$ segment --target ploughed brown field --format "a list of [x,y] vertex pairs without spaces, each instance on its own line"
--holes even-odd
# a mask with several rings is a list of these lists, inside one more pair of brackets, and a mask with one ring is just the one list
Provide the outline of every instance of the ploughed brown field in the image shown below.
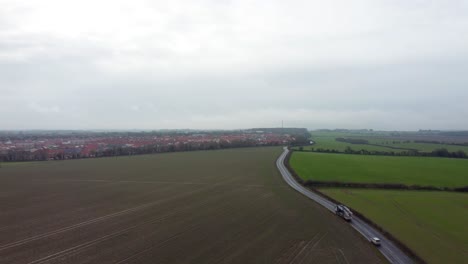
[[0,171],[0,263],[286,263],[376,263],[385,262],[379,252],[367,241],[340,219],[288,187],[283,181],[275,166],[275,161],[282,151],[280,147],[268,148],[252,148],[197,152],[189,152],[126,157],[15,164],[2,164]]

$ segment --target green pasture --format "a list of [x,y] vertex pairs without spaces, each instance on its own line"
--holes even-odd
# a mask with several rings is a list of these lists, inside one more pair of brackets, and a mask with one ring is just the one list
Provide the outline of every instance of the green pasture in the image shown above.
[[[347,132],[325,131],[311,131],[312,139],[315,143],[313,146],[304,146],[303,148],[306,150],[322,148],[323,149],[333,149],[342,152],[348,147],[352,148],[354,150],[381,151],[397,153],[411,149],[417,150],[423,152],[431,152],[437,149],[444,148],[451,152],[455,152],[461,150],[468,153],[468,146],[462,146],[447,144],[419,143],[414,143],[414,140],[407,140],[404,136],[400,139],[391,138],[390,133],[378,132]],[[364,144],[354,144],[336,141],[336,138],[351,138],[368,140],[370,144],[380,145],[376,146]]]
[[468,186],[468,160],[464,159],[435,158],[431,157],[404,157],[382,156],[339,154],[305,152],[294,152],[290,160],[290,164],[300,177],[306,180],[329,181],[366,183],[399,183],[409,185],[436,186],[437,187],[457,187]]
[[348,189],[333,189],[323,188],[322,192],[360,212],[382,227],[408,246],[429,263],[465,263],[468,258],[468,194],[463,193],[445,192],[411,191]]
[[[387,147],[367,145],[365,144],[353,144],[344,142],[336,141],[335,139],[336,137],[323,136],[319,137],[316,137],[312,139],[315,143],[314,145],[308,146],[303,147],[304,150],[311,150],[312,148],[316,150],[321,148],[322,149],[336,150],[340,152],[344,152],[347,147],[357,151],[361,150],[374,151],[391,152],[395,152],[395,153],[403,151],[403,150],[389,148]],[[298,147],[294,148],[298,150]]]

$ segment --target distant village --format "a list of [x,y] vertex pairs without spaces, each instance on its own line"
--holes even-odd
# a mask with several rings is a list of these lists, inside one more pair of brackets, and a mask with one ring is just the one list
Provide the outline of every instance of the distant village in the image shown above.
[[0,161],[8,162],[19,161],[34,161],[57,160],[84,158],[145,154],[180,151],[209,150],[239,147],[268,146],[285,145],[293,143],[303,136],[295,130],[286,130],[270,129],[258,130],[252,129],[237,131],[176,131],[154,132],[4,132],[0,133]]

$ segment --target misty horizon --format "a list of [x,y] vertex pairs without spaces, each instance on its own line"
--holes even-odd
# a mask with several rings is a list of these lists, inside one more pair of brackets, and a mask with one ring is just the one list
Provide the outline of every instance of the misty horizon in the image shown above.
[[306,129],[311,132],[318,131],[357,131],[380,132],[406,132],[410,133],[421,132],[467,132],[468,130],[444,129],[429,129],[407,130],[380,130],[369,128],[357,128],[353,129],[349,128],[317,128],[295,127],[283,126],[285,127],[277,127],[274,126],[270,127],[257,127],[239,128],[229,129],[217,128],[207,129],[199,128],[201,129],[185,128],[171,128],[149,129],[140,129],[136,128],[122,129],[55,129],[22,129],[0,130],[0,132],[98,132],[144,132],[170,132],[174,131],[177,132],[182,131],[205,132],[220,132],[227,131],[225,132],[240,131],[254,130],[271,129],[282,129],[280,128],[289,129],[293,128]]

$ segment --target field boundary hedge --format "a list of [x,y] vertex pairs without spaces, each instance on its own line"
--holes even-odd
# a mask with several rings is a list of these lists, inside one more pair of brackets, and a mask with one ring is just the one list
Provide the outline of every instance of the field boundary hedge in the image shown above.
[[[393,235],[377,224],[358,211],[351,208],[354,214],[356,215],[365,222],[373,227],[383,234],[386,237],[393,242],[403,251],[416,261],[418,263],[424,264],[427,263],[426,261]],[[338,201],[314,188],[313,185],[305,185],[306,181],[302,180],[292,167],[290,165],[290,157],[294,151],[290,150],[286,157],[285,156],[284,164],[296,181],[308,189],[329,200],[336,204],[342,204]]]
[[321,187],[327,187],[350,188],[362,188],[360,189],[367,188],[378,189],[401,190],[419,190],[436,191],[459,192],[468,192],[468,186],[452,188],[448,187],[423,186],[419,185],[407,185],[403,184],[383,183],[346,183],[334,181],[321,181],[307,180],[302,182],[304,186]]

